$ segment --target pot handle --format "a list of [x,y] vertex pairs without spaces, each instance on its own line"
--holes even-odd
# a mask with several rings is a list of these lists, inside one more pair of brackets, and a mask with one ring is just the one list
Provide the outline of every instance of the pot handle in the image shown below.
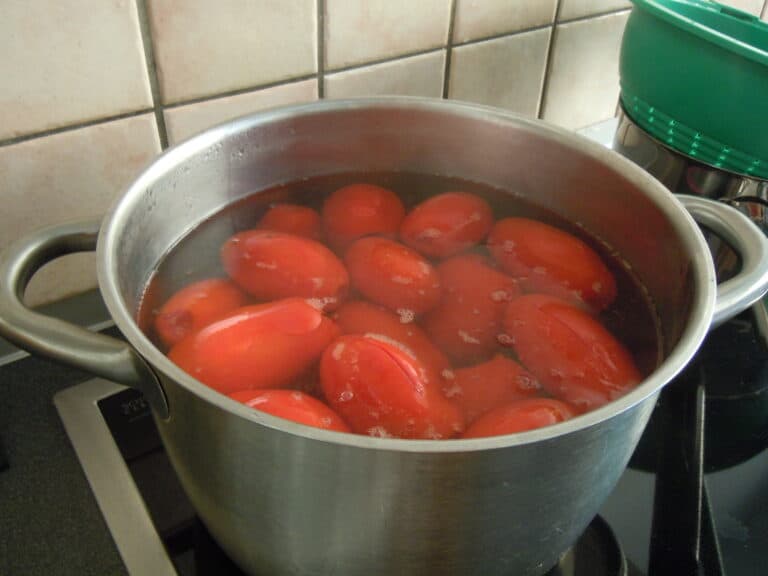
[[30,279],[46,263],[66,254],[96,250],[100,222],[77,222],[42,229],[15,242],[0,257],[0,335],[25,350],[90,372],[94,374],[135,388],[141,391],[157,415],[164,419],[168,417],[167,399],[155,374],[139,354],[124,341],[93,332],[61,320],[43,315],[28,308],[23,302],[23,295]]
[[709,229],[732,247],[741,258],[741,268],[736,276],[718,285],[717,296],[711,327],[716,327],[740,313],[763,296],[768,289],[768,240],[763,232],[746,216],[734,208],[717,201],[689,195],[676,195],[697,223]]

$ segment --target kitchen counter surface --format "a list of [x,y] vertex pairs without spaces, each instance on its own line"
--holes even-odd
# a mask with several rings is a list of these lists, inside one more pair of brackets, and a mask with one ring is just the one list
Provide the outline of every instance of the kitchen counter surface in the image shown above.
[[0,436],[9,468],[0,471],[0,576],[34,575],[122,576],[127,574],[53,404],[53,396],[58,391],[93,377],[87,373],[63,367],[45,360],[27,357],[0,367]]

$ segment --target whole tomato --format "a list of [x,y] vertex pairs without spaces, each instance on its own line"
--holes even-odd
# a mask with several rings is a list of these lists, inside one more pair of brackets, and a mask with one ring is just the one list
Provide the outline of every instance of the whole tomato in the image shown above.
[[349,335],[338,338],[324,351],[320,364],[320,380],[323,394],[328,404],[338,412],[355,432],[372,436],[423,439],[451,438],[464,429],[464,419],[459,408],[442,396],[436,377],[419,361],[398,347],[371,337]]
[[342,187],[334,192],[325,200],[322,210],[322,221],[329,243],[336,249],[342,251],[358,238],[369,235],[395,235],[405,214],[405,209],[399,197],[391,190],[370,184],[358,183]]
[[403,323],[397,315],[382,307],[363,301],[345,302],[334,314],[334,318],[343,334],[352,334],[367,335],[394,342],[404,347],[415,357],[425,364],[428,369],[438,375],[449,368],[449,362],[445,355],[432,343],[424,332],[413,322]]
[[296,235],[316,240],[322,238],[322,226],[320,214],[310,207],[287,203],[285,204],[277,204],[270,207],[259,222],[256,228]]
[[367,237],[356,241],[347,250],[344,260],[354,288],[369,299],[401,314],[412,315],[425,312],[436,306],[440,300],[441,288],[439,275],[433,266],[418,253],[395,241],[378,237]]
[[484,240],[493,223],[493,214],[487,202],[478,196],[461,192],[450,192],[434,196],[417,205],[407,214],[400,227],[400,237],[405,244],[430,257],[442,258],[456,254]]
[[170,347],[191,333],[204,327],[219,316],[246,304],[248,298],[242,291],[229,280],[221,278],[214,278],[196,282],[183,288],[171,296],[158,311],[154,319],[154,330],[163,345]]
[[617,339],[595,319],[580,308],[552,296],[540,295],[524,295],[510,302],[505,311],[504,326],[507,339],[522,364],[536,376],[548,393],[568,403],[580,412],[595,409],[625,394],[641,381],[642,377],[631,355]]
[[473,438],[495,436],[516,433],[552,425],[568,420],[574,416],[573,410],[565,403],[554,399],[544,398],[530,398],[511,402],[488,412],[476,420],[463,434],[462,438]]
[[168,357],[182,369],[203,383],[223,393],[245,389],[286,387],[315,363],[324,349],[340,332],[335,323],[302,299],[294,298],[264,304],[241,307],[225,315],[203,329],[188,336],[170,350]]
[[344,299],[348,290],[349,278],[345,267],[335,254],[322,244],[310,239],[284,233],[258,230],[250,230],[235,234],[222,246],[221,257],[225,270],[234,281],[255,298],[263,300],[272,300],[291,297],[312,298],[321,308],[332,309]]
[[521,293],[518,286],[512,278],[490,266],[486,260],[478,256],[464,256],[452,257],[440,264],[437,269],[441,279],[442,293],[440,304],[424,317],[424,327],[436,345],[458,363],[469,363],[483,360],[491,356],[498,347],[497,335],[502,332],[501,325],[504,308],[507,302]]
[[541,385],[536,378],[515,361],[500,354],[486,362],[448,372],[444,382],[443,393],[463,409],[467,422],[471,423],[483,414],[497,407],[515,400],[536,396],[541,390]]
[[607,308],[615,299],[617,290],[614,277],[598,254],[581,240],[566,232],[538,221],[524,218],[504,218],[495,224],[488,237],[488,246],[495,259],[506,272],[519,279],[526,292],[541,293],[582,301],[598,311]]
[[278,389],[274,390],[246,390],[237,391],[229,394],[230,397],[252,408],[305,425],[342,432],[350,432],[349,428],[339,415],[326,405],[315,398],[297,390]]

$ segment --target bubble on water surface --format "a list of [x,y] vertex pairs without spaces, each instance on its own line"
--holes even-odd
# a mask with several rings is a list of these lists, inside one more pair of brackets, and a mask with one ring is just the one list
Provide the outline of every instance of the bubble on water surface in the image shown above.
[[472,336],[467,332],[463,330],[458,330],[458,334],[462,341],[469,344],[480,344],[480,340]]
[[401,323],[405,324],[413,322],[415,319],[415,312],[412,310],[404,308],[400,308],[395,311],[399,317]]
[[515,344],[515,339],[511,336],[505,333],[497,334],[497,340],[501,345],[510,346]]
[[336,360],[341,360],[341,358],[345,348],[345,344],[342,342],[343,343],[338,343],[333,349],[331,352],[332,357]]
[[367,432],[368,436],[383,438],[392,438],[393,436],[382,426],[375,426],[368,429]]
[[394,283],[402,285],[409,285],[413,283],[413,279],[409,277],[397,275],[391,277],[391,281]]
[[450,386],[443,388],[443,393],[446,398],[451,398],[463,395],[463,388],[455,383]]

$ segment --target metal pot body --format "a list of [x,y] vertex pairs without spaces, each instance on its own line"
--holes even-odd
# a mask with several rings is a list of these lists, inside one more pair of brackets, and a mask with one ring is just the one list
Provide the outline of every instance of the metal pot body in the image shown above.
[[[715,273],[702,235],[683,205],[659,183],[629,161],[574,134],[496,110],[451,102],[403,98],[325,102],[267,112],[219,126],[166,152],[137,179],[107,215],[98,238],[98,279],[107,306],[130,344],[127,350],[92,340],[56,322],[44,321],[14,301],[36,266],[62,253],[90,247],[93,231],[84,240],[74,227],[22,242],[0,261],[0,332],[25,347],[136,386],[149,398],[166,449],[185,489],[208,529],[237,563],[253,575],[531,575],[545,573],[582,532],[617,482],[646,424],[658,392],[692,358],[710,326],[745,308],[767,289],[768,249],[762,233],[737,232],[747,219],[728,207],[726,232],[745,236],[746,272],[716,293]],[[216,393],[173,365],[140,331],[134,318],[144,288],[161,257],[195,225],[232,202],[275,185],[318,175],[362,171],[402,171],[461,177],[507,190],[568,218],[617,250],[642,280],[658,308],[665,360],[637,389],[607,406],[556,426],[515,435],[474,440],[414,441],[373,438],[309,428],[252,410]],[[709,220],[706,201],[686,200],[687,207]],[[202,248],[201,258],[216,258],[218,244]]]
[[560,556],[582,533],[618,481],[653,409],[655,396],[598,425],[539,442],[481,450],[439,452],[419,451],[414,452],[345,445],[284,433],[237,416],[189,392],[185,387],[170,381],[166,383],[172,420],[159,423],[163,441],[187,494],[211,533],[232,558],[253,575],[433,575],[438,576],[541,575],[555,564]]

